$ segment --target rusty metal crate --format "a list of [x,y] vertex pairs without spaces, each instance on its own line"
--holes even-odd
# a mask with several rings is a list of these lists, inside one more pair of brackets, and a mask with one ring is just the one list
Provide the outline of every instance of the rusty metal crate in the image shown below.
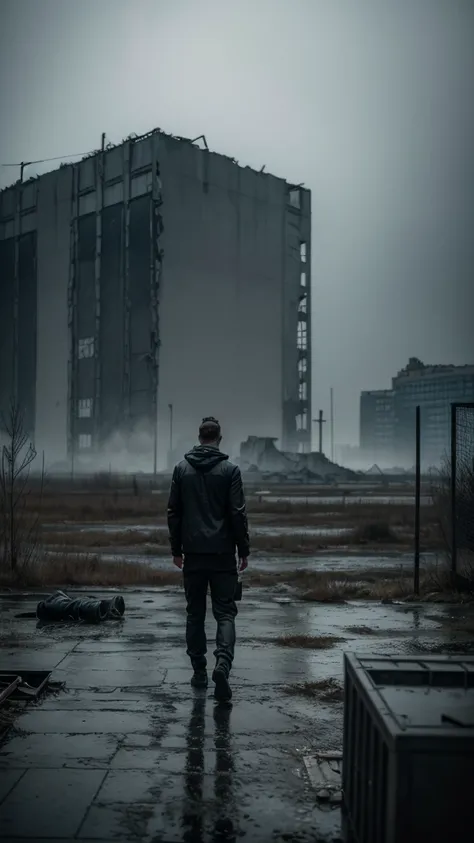
[[343,790],[343,819],[345,839],[354,843],[416,843],[426,840],[432,843],[444,843],[448,840],[470,841],[474,824],[474,657],[431,656],[426,658],[362,657],[345,653],[345,694],[342,786]]

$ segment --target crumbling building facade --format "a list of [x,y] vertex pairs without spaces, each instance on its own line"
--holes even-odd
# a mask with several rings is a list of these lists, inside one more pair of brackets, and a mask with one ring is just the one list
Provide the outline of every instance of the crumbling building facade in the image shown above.
[[286,450],[310,451],[311,361],[311,198],[308,190],[209,151],[206,144],[173,137],[156,130],[143,137],[133,137],[35,179],[19,182],[0,193],[0,409],[5,410],[13,397],[24,412],[27,430],[48,460],[73,460],[107,451],[107,459],[113,462],[114,435],[127,442],[138,430],[143,433],[149,466],[164,467],[174,437],[194,443],[201,416],[215,414],[223,426],[226,448],[236,453],[239,443],[249,435],[274,436]]

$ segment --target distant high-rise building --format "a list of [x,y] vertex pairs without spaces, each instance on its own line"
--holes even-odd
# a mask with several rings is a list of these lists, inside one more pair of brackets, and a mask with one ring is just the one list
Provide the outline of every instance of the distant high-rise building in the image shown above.
[[450,405],[455,402],[474,402],[474,365],[459,366],[447,365],[424,365],[418,358],[410,358],[408,365],[393,378],[394,408],[396,418],[394,447],[397,454],[406,461],[414,462],[415,439],[414,435],[416,406],[421,405],[421,438],[422,460],[424,464],[438,464],[450,449]]
[[408,364],[392,380],[392,389],[362,392],[360,402],[360,441],[361,453],[367,462],[375,462],[387,465],[396,463],[408,467],[415,463],[415,414],[417,404],[421,409],[421,452],[422,462],[425,466],[438,465],[450,448],[450,405],[456,402],[474,402],[474,365],[459,366],[447,365],[426,365],[416,358],[410,358]]
[[393,464],[394,450],[394,395],[392,390],[374,390],[362,392],[360,402],[360,456],[366,461],[372,463],[382,463],[386,465]]

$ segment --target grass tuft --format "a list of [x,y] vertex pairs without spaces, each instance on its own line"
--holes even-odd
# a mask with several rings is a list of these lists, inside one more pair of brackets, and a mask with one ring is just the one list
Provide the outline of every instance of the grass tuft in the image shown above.
[[303,696],[311,698],[315,698],[322,702],[329,703],[344,702],[344,689],[342,683],[330,677],[329,679],[286,686],[283,691],[290,696]]
[[328,649],[345,640],[337,636],[321,636],[299,635],[288,635],[286,636],[280,636],[274,639],[268,641],[279,646],[293,648],[316,649],[314,650]]

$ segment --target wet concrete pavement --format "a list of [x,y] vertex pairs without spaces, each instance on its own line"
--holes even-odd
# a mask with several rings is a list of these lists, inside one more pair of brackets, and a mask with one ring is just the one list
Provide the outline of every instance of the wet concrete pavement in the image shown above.
[[[248,590],[238,620],[238,644],[233,675],[234,707],[215,707],[211,692],[193,692],[189,685],[190,671],[183,643],[184,617],[183,595],[179,588],[127,592],[125,620],[96,627],[47,626],[37,630],[35,621],[18,618],[17,614],[34,610],[38,597],[1,599],[1,669],[53,669],[53,680],[66,683],[62,691],[24,709],[0,747],[0,837],[4,840],[47,840],[184,841],[335,841],[340,834],[338,809],[322,811],[306,776],[304,758],[316,751],[340,750],[342,742],[342,703],[324,705],[315,700],[285,694],[285,685],[342,676],[343,650],[365,653],[409,653],[445,640],[445,626],[440,623],[449,615],[461,618],[470,611],[467,607],[398,606],[352,603],[342,607],[293,602],[280,604],[278,592]],[[345,641],[327,650],[289,649],[268,642],[277,635],[339,635]],[[215,627],[209,618],[209,638],[211,643]]]

